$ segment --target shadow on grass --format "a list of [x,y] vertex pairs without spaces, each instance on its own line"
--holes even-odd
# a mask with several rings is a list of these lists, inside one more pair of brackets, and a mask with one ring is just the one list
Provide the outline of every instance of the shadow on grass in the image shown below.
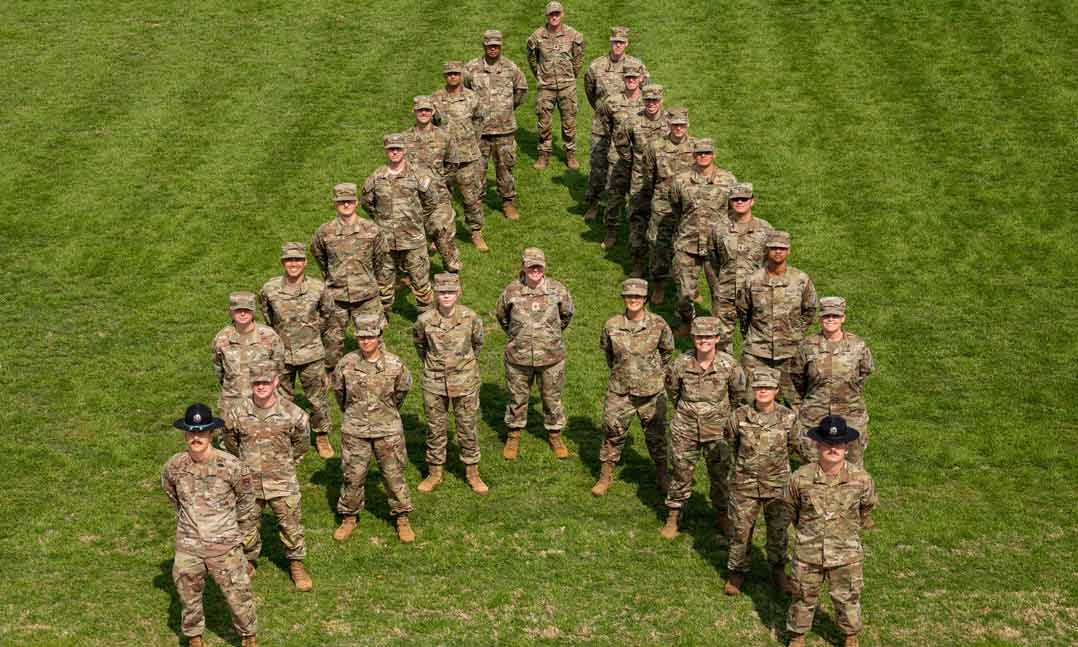
[[[635,486],[638,499],[656,512],[656,517],[665,519],[665,496],[658,488],[656,481],[656,469],[649,455],[636,451],[635,444],[644,442],[642,438],[634,439],[631,429],[618,465],[615,469],[615,482]],[[572,416],[564,433],[577,445],[581,462],[587,467],[593,478],[597,479],[601,471],[601,463],[599,455],[605,433],[603,429],[597,428],[590,417]]]
[[[235,632],[231,622],[231,612],[218,586],[206,584],[203,591],[203,605],[206,629],[226,640],[230,645],[241,646],[241,638]],[[168,625],[182,643],[187,640],[182,631],[181,620],[182,610],[181,605],[172,575],[173,560],[166,560],[159,563],[160,573],[153,578],[154,587],[170,594],[169,618]],[[213,579],[207,571],[206,580]]]
[[[368,465],[368,469],[364,483],[364,503],[363,510],[376,517],[386,520],[393,526],[394,522],[389,510],[388,501],[384,489],[385,485],[372,450]],[[324,489],[328,508],[335,511],[343,483],[343,469],[342,458],[335,457],[322,463],[321,468],[311,474],[310,482]]]
[[480,409],[479,414],[488,427],[493,430],[500,442],[504,444],[506,437],[504,421],[504,414],[506,403],[506,395],[501,385],[490,382],[483,382],[480,388]]

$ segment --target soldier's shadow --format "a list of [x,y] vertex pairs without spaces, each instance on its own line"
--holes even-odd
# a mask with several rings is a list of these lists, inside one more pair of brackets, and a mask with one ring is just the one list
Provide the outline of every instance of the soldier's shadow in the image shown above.
[[[388,500],[384,491],[385,486],[375,458],[372,451],[365,482],[365,502],[363,511],[388,521],[393,525],[393,519],[389,512]],[[335,511],[343,483],[343,470],[342,459],[337,456],[322,463],[322,468],[311,474],[310,482],[324,489],[328,508]]]
[[496,438],[503,444],[506,438],[506,433],[504,421],[504,413],[507,400],[505,392],[500,385],[490,382],[484,382],[480,388],[480,415],[482,419],[490,429],[494,430]]
[[[636,443],[643,443],[642,432],[637,431],[635,440],[632,428],[621,456],[621,460],[615,470],[615,479],[617,483],[624,483],[634,487],[639,500],[655,511],[657,519],[665,514],[665,496],[658,488],[656,481],[656,470],[648,454],[639,452],[635,447]],[[578,446],[581,462],[587,467],[593,478],[597,479],[601,471],[601,463],[599,455],[605,432],[595,425],[591,417],[574,416],[569,419],[565,434]]]
[[[771,571],[763,550],[752,544],[751,539],[748,554],[750,561],[750,569],[741,588],[741,595],[748,596],[760,621],[768,627],[775,639],[781,641],[784,635],[786,615],[791,598],[778,590],[771,580]],[[759,518],[753,529],[753,536],[766,529]],[[724,570],[723,577],[727,577],[729,573]]]
[[406,452],[410,463],[423,475],[426,467],[426,439],[427,425],[414,414],[407,413],[401,415],[406,444]]
[[[581,216],[583,215],[587,207],[584,203],[584,198],[587,187],[587,175],[582,171],[586,170],[583,166],[578,170],[573,170],[566,168],[560,173],[552,177],[553,184],[562,186],[567,190],[575,205],[565,210],[569,213]],[[576,157],[580,162],[580,155]]]
[[[239,646],[242,642],[241,637],[235,634],[231,621],[231,613],[225,600],[215,582],[211,584],[212,578],[207,572],[203,595],[203,604],[206,629],[226,640],[229,644]],[[159,565],[160,573],[153,578],[154,587],[170,595],[169,616],[168,625],[180,641],[185,640],[182,630],[181,617],[182,609],[172,576],[173,560],[164,560]]]

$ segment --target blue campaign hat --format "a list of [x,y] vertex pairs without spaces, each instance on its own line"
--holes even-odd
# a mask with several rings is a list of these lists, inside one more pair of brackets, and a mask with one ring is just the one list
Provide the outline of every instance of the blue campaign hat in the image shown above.
[[828,415],[821,420],[818,426],[811,429],[808,433],[808,437],[816,441],[828,444],[843,444],[851,442],[859,438],[859,432],[848,425],[844,417],[836,415]]
[[200,403],[196,403],[189,406],[186,411],[184,418],[174,421],[173,426],[178,429],[193,432],[204,432],[213,430],[224,426],[224,420],[214,417],[211,410],[207,405]]

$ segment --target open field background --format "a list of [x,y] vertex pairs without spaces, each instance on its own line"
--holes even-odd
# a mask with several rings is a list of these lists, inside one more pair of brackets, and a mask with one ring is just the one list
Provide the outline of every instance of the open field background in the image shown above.
[[[588,38],[588,61],[604,52],[610,25],[633,27],[631,53],[643,58],[674,104],[690,106],[691,134],[717,138],[720,163],[757,186],[757,214],[794,232],[792,263],[811,273],[822,295],[842,294],[851,302],[847,328],[868,338],[880,366],[867,387],[874,428],[868,463],[880,488],[879,529],[867,537],[864,645],[1065,645],[1078,643],[1077,345],[1078,203],[1078,5],[1068,2],[787,2],[571,2],[565,19]],[[380,136],[410,124],[410,98],[438,87],[442,60],[478,56],[482,30],[498,26],[506,35],[505,55],[524,67],[523,41],[542,21],[542,2],[316,3],[242,0],[225,8],[216,3],[61,2],[7,3],[0,29],[0,266],[5,280],[0,315],[9,331],[0,342],[0,556],[0,645],[176,645],[179,621],[170,575],[174,519],[158,483],[161,464],[182,445],[170,424],[191,401],[216,402],[208,342],[227,321],[227,293],[257,287],[276,271],[281,240],[307,240],[332,213],[328,189],[337,181],[360,181],[382,162]],[[605,367],[597,348],[599,328],[620,306],[616,288],[628,265],[626,250],[600,251],[601,228],[581,221],[584,175],[566,171],[560,157],[544,175],[535,172],[534,78],[520,111],[520,223],[488,210],[489,256],[464,243],[466,304],[483,314],[488,329],[480,435],[490,496],[482,501],[467,492],[460,463],[436,494],[415,497],[416,546],[396,543],[380,483],[368,488],[369,510],[347,546],[331,540],[340,463],[308,456],[301,473],[314,594],[293,593],[278,542],[270,534],[256,583],[262,644],[704,644],[775,645],[786,605],[771,593],[760,544],[746,594],[730,601],[720,594],[726,563],[699,480],[684,535],[670,544],[657,537],[663,508],[637,428],[610,496],[593,501]],[[568,284],[579,306],[569,337],[568,439],[575,458],[558,463],[546,447],[535,408],[519,462],[501,461],[502,335],[490,313],[527,243],[546,248],[552,276]],[[414,392],[404,406],[413,488],[420,478],[424,427],[420,398]],[[208,586],[208,644],[238,644],[219,593]],[[414,309],[400,298],[386,343],[418,371],[406,330]],[[809,645],[838,640],[829,603],[824,603]],[[580,114],[580,151],[586,152],[591,111]]]

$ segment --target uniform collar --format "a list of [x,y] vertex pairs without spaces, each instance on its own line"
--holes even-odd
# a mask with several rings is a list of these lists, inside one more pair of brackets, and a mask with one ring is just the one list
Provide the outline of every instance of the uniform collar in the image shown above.
[[[828,483],[830,480],[827,475],[823,472],[822,468],[817,462],[814,477],[814,483]],[[837,477],[837,483],[845,483],[849,481],[849,463],[845,461]]]

